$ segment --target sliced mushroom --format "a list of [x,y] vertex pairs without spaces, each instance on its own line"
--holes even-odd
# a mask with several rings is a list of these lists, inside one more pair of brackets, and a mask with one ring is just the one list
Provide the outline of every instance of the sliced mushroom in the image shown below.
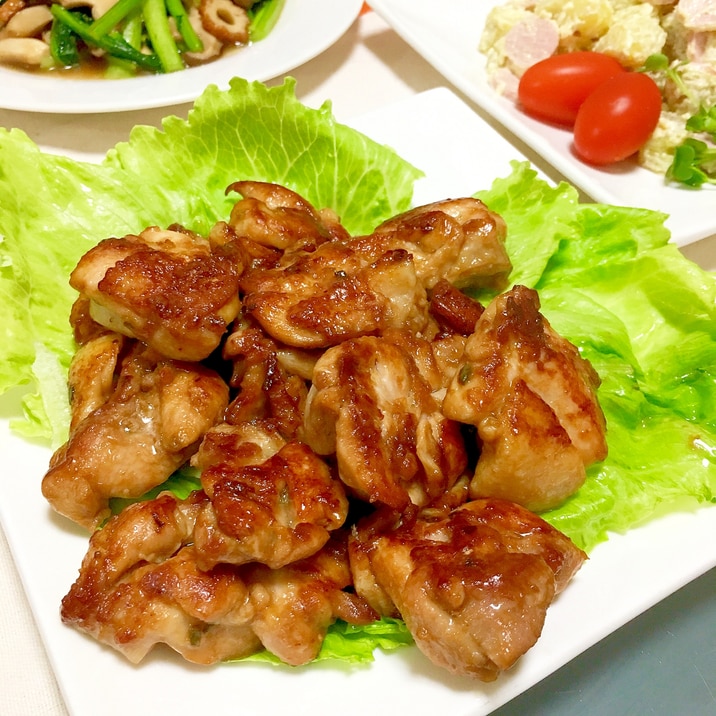
[[230,0],[201,0],[199,11],[204,29],[226,44],[244,44],[248,42],[249,36],[249,19],[246,10],[240,7]]
[[20,10],[12,16],[5,27],[5,32],[7,37],[14,37],[27,38],[34,37],[41,34],[42,32],[52,21],[53,16],[48,6],[40,5],[35,5]]
[[50,57],[50,51],[49,46],[41,40],[34,38],[27,38],[9,37],[0,40],[0,63],[37,67]]

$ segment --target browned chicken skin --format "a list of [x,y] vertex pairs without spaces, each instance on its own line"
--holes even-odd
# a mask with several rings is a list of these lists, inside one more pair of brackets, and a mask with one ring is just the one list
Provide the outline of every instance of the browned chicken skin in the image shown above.
[[391,327],[404,327],[417,331],[424,327],[427,301],[424,289],[417,279],[411,255],[405,251],[397,250],[365,255],[356,252],[351,246],[338,242],[328,242],[311,252],[298,252],[286,256],[281,266],[272,269],[250,272],[241,279],[241,288],[245,292],[244,309],[271,336],[286,345],[309,349],[324,348],[355,337],[377,334]]
[[411,354],[389,340],[373,337],[363,337],[329,349],[316,364],[305,413],[305,439],[320,455],[336,454],[339,476],[359,498],[402,510],[410,504],[425,505],[451,487],[465,468],[467,460],[459,426],[443,416],[427,382],[423,379]]
[[[164,358],[143,344],[134,342],[119,366],[119,373],[106,401],[94,407],[97,401],[80,398],[76,388],[75,397],[82,402],[82,419],[76,423],[67,443],[56,451],[42,482],[42,493],[57,512],[90,529],[97,527],[109,514],[109,498],[114,497],[138,497],[150,489],[161,484],[195,452],[205,432],[220,420],[228,401],[228,386],[215,372],[199,364],[181,362]],[[72,371],[76,387],[81,383],[78,374],[83,366],[93,374],[93,367],[81,351]]]
[[453,379],[443,403],[443,412],[452,419],[477,426],[481,451],[470,490],[472,497],[495,496],[510,499],[537,512],[559,505],[583,484],[586,466],[606,458],[605,420],[596,396],[599,378],[590,364],[580,356],[576,347],[557,334],[539,311],[539,301],[536,291],[518,286],[494,299],[480,318],[465,347],[462,364]]
[[266,646],[286,663],[299,665],[316,657],[328,628],[338,617],[354,624],[370,623],[378,617],[365,601],[345,589],[351,582],[344,536],[337,536],[308,558],[277,570],[261,565],[218,565],[211,569],[198,568],[196,547],[192,543],[196,520],[209,501],[203,492],[196,492],[183,501],[167,493],[147,502],[131,505],[94,534],[77,579],[62,602],[62,621],[73,625],[123,653],[131,661],[138,664],[156,644],[165,643],[190,661],[204,665],[247,656]]
[[209,568],[219,563],[244,564],[250,562],[259,562],[277,568],[312,555],[326,543],[332,531],[342,526],[347,516],[348,502],[342,485],[333,475],[327,464],[304,443],[292,442],[281,447],[276,453],[260,463],[244,465],[241,459],[235,460],[231,452],[226,450],[219,462],[205,464],[202,473],[202,485],[211,499],[211,509],[203,511],[198,520],[194,537],[201,567]]
[[381,224],[370,237],[359,241],[381,245],[389,245],[409,251],[413,255],[420,280],[426,288],[433,288],[441,279],[463,288],[467,285],[503,288],[512,266],[504,246],[506,227],[502,218],[487,208],[483,202],[475,198],[461,198],[439,201],[410,210]]
[[260,643],[248,625],[253,615],[247,585],[230,570],[220,569],[209,572],[197,570],[190,544],[197,515],[207,499],[202,493],[196,493],[185,502],[165,493],[154,500],[130,506],[93,535],[78,578],[62,602],[62,619],[122,652],[131,661],[138,664],[156,643],[168,644],[190,661],[207,664],[230,657],[246,656],[260,648]]
[[402,616],[420,649],[435,663],[455,673],[474,676],[484,681],[493,681],[501,671],[509,668],[540,636],[548,606],[582,564],[587,556],[562,534],[533,513],[513,503],[496,499],[471,501],[445,514],[379,514],[358,524],[349,545],[356,589],[381,615]]
[[255,181],[242,181],[234,183],[227,188],[227,193],[236,192],[244,197],[234,205],[228,223],[237,234],[248,238],[261,245],[283,250],[288,249],[313,248],[328,240],[349,238],[349,236],[333,212],[326,210],[318,210],[305,199],[288,188],[274,184]]
[[241,195],[227,221],[216,223],[205,239],[175,226],[102,242],[81,259],[71,278],[80,295],[70,316],[78,349],[70,370],[72,420],[69,441],[54,454],[42,488],[53,509],[92,530],[108,518],[111,497],[138,497],[187,464],[199,472],[201,487],[182,500],[170,493],[127,507],[93,535],[78,577],[62,603],[62,618],[137,662],[160,642],[200,665],[242,657],[265,647],[289,665],[305,664],[317,656],[330,625],[337,619],[364,625],[382,616],[402,617],[426,657],[450,671],[489,681],[513,664],[540,636],[546,609],[586,558],[567,538],[530,511],[555,505],[581,486],[587,464],[605,457],[604,420],[596,398],[598,376],[573,346],[555,333],[540,313],[536,292],[517,286],[484,307],[457,288],[478,285],[503,290],[511,269],[502,219],[473,197],[436,202],[393,218],[368,235],[351,237],[331,210],[317,209],[289,188],[245,180],[226,189]]
[[150,228],[138,235],[104,240],[84,255],[71,275],[70,285],[90,299],[90,312],[95,321],[108,328],[145,342],[166,356],[174,359],[197,361],[208,357],[217,347],[229,324],[239,312],[238,279],[243,266],[237,252],[228,252],[222,247],[214,249],[208,240],[185,231]]

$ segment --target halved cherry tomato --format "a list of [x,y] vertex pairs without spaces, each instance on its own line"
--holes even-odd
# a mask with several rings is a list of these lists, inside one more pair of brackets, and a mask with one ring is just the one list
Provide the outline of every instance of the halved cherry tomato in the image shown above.
[[614,57],[594,52],[582,51],[551,56],[531,66],[523,74],[518,85],[518,99],[524,110],[539,119],[564,126],[573,126],[580,106],[596,87],[612,77],[626,71]]
[[625,159],[640,149],[650,137],[658,123],[662,106],[661,92],[655,82],[647,75],[637,72],[627,72],[616,76],[599,85],[587,98],[579,109],[574,127],[574,148],[578,156],[586,162],[596,165],[606,165]]

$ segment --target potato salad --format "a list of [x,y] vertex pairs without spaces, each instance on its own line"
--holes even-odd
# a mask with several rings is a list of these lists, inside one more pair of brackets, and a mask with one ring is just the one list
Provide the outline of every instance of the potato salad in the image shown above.
[[674,160],[676,149],[688,139],[702,142],[706,169],[713,172],[716,162],[713,158],[713,117],[716,112],[716,3],[712,0],[653,0],[646,2],[623,0],[509,0],[490,11],[479,42],[479,49],[486,57],[488,75],[495,90],[516,100],[519,81],[527,68],[553,55],[586,51],[612,56],[628,71],[646,72],[656,81],[662,96],[662,111],[656,128],[637,154],[641,166],[658,173],[667,173]]

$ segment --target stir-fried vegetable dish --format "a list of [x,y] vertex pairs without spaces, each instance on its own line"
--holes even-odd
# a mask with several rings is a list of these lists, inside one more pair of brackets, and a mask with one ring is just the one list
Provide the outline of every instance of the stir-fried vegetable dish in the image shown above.
[[272,30],[286,0],[39,0],[3,0],[0,4],[0,64],[39,71],[56,71],[93,76],[124,77],[139,74],[173,72],[215,60],[228,50],[261,40]]

